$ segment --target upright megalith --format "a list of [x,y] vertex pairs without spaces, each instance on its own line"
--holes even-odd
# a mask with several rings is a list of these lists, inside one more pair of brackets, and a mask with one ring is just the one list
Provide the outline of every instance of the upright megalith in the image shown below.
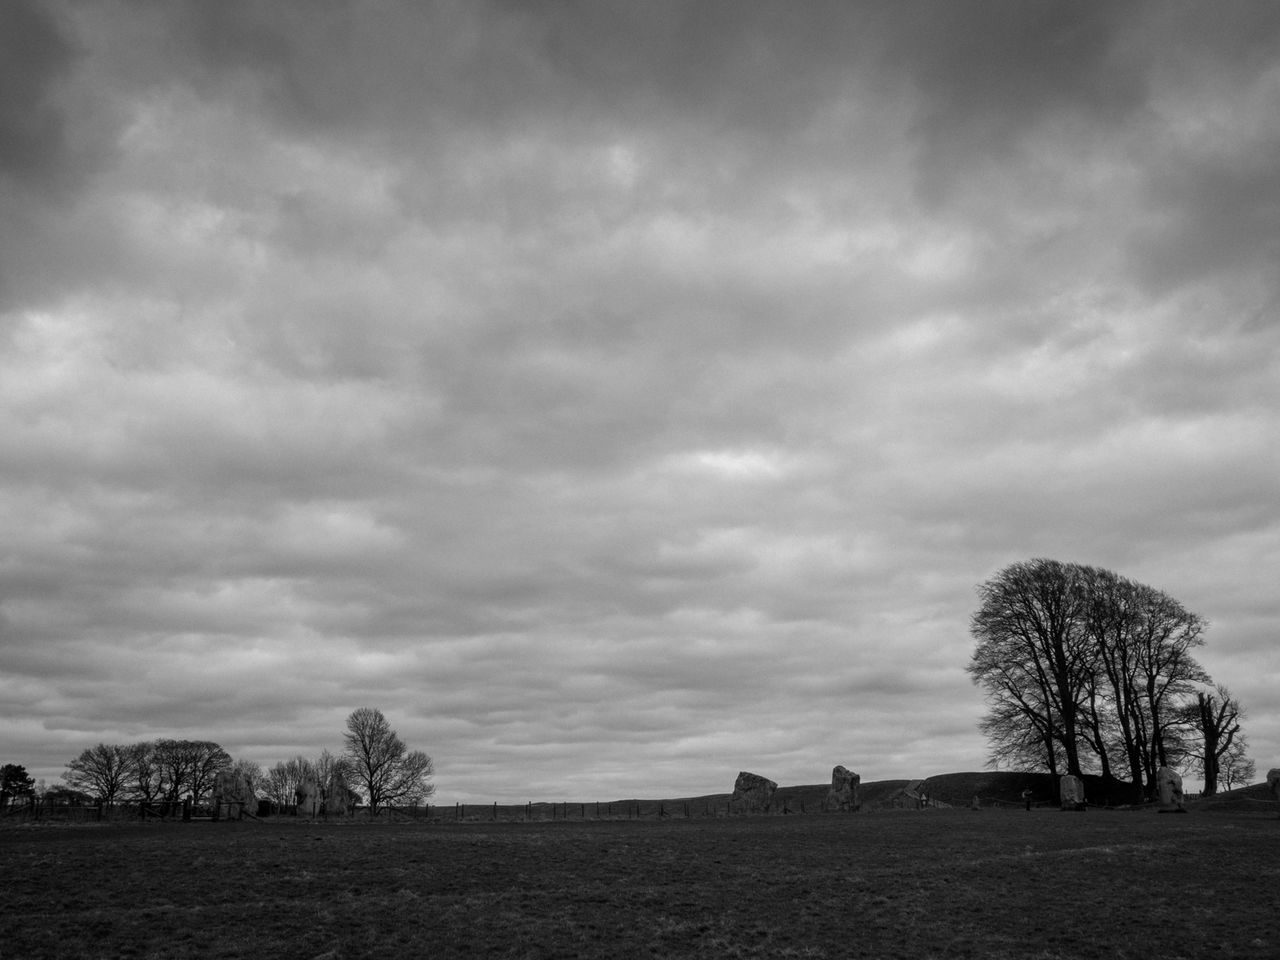
[[746,813],[763,813],[769,811],[774,793],[777,789],[777,783],[761,776],[744,771],[739,773],[735,782],[732,801],[740,804],[740,809]]
[[830,788],[824,803],[824,809],[830,811],[839,811],[843,812],[856,811],[861,807],[858,793],[860,782],[860,776],[842,765],[838,765],[833,768]]
[[1060,780],[1060,808],[1065,811],[1080,811],[1086,809],[1083,781],[1077,776],[1068,774],[1062,776]]
[[298,786],[295,792],[296,810],[297,816],[315,819],[323,811],[323,797],[319,783],[314,777],[307,777]]
[[1159,767],[1156,777],[1156,782],[1160,804],[1159,813],[1186,812],[1183,806],[1183,785],[1181,776],[1173,769],[1167,765]]
[[324,816],[342,816],[351,815],[361,800],[360,795],[348,787],[339,777],[334,777],[323,791],[323,800],[321,811]]
[[244,815],[255,816],[258,811],[258,800],[249,779],[243,774],[228,769],[218,772],[214,779],[211,800],[212,819],[216,821],[223,819],[241,819]]

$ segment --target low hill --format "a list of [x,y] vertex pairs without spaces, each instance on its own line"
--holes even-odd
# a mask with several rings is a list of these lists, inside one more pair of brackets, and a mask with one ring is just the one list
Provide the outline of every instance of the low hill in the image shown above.
[[[1055,803],[1058,796],[1056,779],[1047,773],[987,772],[976,773],[956,773],[930,777],[924,783],[924,791],[931,798],[956,806],[968,806],[976,795],[984,806],[996,804],[1018,805],[1022,803],[1022,791],[1031,790],[1033,804]],[[1142,790],[1128,783],[1087,774],[1083,778],[1085,797],[1091,805],[1112,806],[1139,804],[1143,802]]]
[[[658,812],[679,813],[688,807],[691,812],[727,811],[732,793],[715,794],[659,800],[620,800],[608,805],[616,809],[637,809],[640,815],[651,815]],[[774,796],[774,809],[792,813],[812,813],[821,811],[831,785],[825,783],[807,785],[779,786]],[[903,779],[865,782],[859,786],[859,797],[864,808],[885,807],[893,806],[895,800],[902,799],[904,789],[914,781]]]
[[1246,809],[1254,809],[1263,810],[1269,807],[1280,809],[1280,804],[1272,794],[1264,781],[1252,785],[1218,793],[1212,796],[1187,798],[1198,810],[1207,812]]
[[[1035,805],[1057,804],[1057,779],[1046,773],[1026,773],[985,771],[944,774],[920,780],[901,779],[863,782],[858,790],[863,809],[887,808],[912,804],[903,791],[912,786],[933,801],[953,806],[969,806],[976,795],[983,806],[1023,805],[1022,792],[1029,789]],[[1092,806],[1119,806],[1144,803],[1142,791],[1127,783],[1089,775],[1083,777],[1086,797]],[[829,788],[828,784],[779,786],[775,796],[775,808],[793,812],[820,812]],[[621,801],[657,807],[662,802],[672,809],[682,809],[685,803],[694,809],[725,809],[732,794],[724,793],[663,801]]]
[[[916,780],[900,779],[862,782],[858,791],[863,810],[915,807],[915,795],[925,795],[931,802],[956,807],[969,807],[976,795],[982,807],[1023,806],[1023,790],[1030,790],[1034,806],[1057,806],[1057,779],[1048,774],[986,771],[943,774]],[[730,792],[661,799],[625,799],[608,802],[539,802],[517,805],[457,804],[453,814],[461,819],[543,819],[691,817],[724,816],[733,812]],[[1128,783],[1090,775],[1082,777],[1089,806],[1112,807],[1147,805],[1140,789]],[[822,812],[830,784],[780,786],[774,796],[773,811],[793,814]],[[1214,804],[1216,810],[1243,804],[1274,803],[1263,783],[1205,798],[1188,798],[1188,802]]]

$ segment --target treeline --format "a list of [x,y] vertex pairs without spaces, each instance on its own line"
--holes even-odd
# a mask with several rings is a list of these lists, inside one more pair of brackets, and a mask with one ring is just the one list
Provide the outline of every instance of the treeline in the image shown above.
[[107,804],[128,801],[147,803],[176,802],[187,796],[198,802],[209,792],[218,773],[235,765],[232,757],[218,744],[210,740],[161,739],[125,745],[101,743],[84,751],[69,763],[63,778],[69,786]]
[[360,796],[374,810],[390,802],[411,803],[422,802],[434,793],[432,760],[424,752],[409,751],[378,709],[360,708],[348,716],[344,752],[337,756],[325,750],[316,758],[296,756],[266,770],[249,760],[232,758],[220,745],[212,741],[163,739],[127,745],[98,743],[69,762],[63,777],[69,788],[107,804],[120,802],[175,803],[188,796],[197,805],[209,797],[218,776],[227,771],[246,782],[252,795],[272,802],[278,809],[294,805],[298,789],[309,780],[329,791],[343,789]]
[[968,669],[974,682],[985,691],[989,710],[979,725],[990,745],[992,763],[1078,775],[1091,773],[1132,782],[1152,793],[1158,768],[1167,765],[1200,774],[1207,793],[1252,780],[1254,768],[1240,724],[1245,712],[1227,688],[1215,684],[1192,653],[1203,644],[1206,621],[1163,592],[1104,569],[1043,558],[1012,564],[978,587],[981,603],[970,624],[976,644]]

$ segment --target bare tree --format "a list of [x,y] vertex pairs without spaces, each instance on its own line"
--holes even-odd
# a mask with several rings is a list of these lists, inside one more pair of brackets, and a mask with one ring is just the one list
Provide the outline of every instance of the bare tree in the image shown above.
[[255,796],[264,788],[266,778],[262,768],[258,764],[246,759],[237,759],[228,767],[232,773],[242,778]]
[[350,755],[333,756],[326,748],[313,764],[317,782],[325,793],[326,798],[340,798],[345,802],[348,797],[354,793],[353,787],[360,780]]
[[314,762],[300,756],[296,756],[290,760],[276,763],[266,774],[265,790],[269,798],[280,808],[290,807],[295,803],[298,788],[306,779],[315,778]]
[[1010,565],[978,588],[982,604],[971,620],[971,634],[979,641],[969,668],[973,680],[986,689],[994,714],[1011,707],[1025,715],[1045,745],[1044,760],[1051,772],[1056,772],[1056,744],[1064,754],[1067,773],[1080,775],[1080,725],[1086,678],[1092,675],[1091,649],[1082,626],[1086,592],[1080,568],[1044,558]]
[[1247,742],[1242,733],[1234,739],[1231,745],[1219,759],[1219,783],[1228,790],[1252,783],[1256,776],[1256,766],[1254,761],[1247,757]]
[[1139,627],[1141,585],[1105,569],[1086,568],[1086,580],[1089,598],[1086,610],[1086,626],[1098,653],[1092,686],[1105,690],[1104,697],[1114,714],[1114,728],[1120,740],[1119,746],[1132,783],[1142,784],[1145,767],[1141,733],[1145,728],[1137,681],[1137,659],[1133,641]]
[[127,747],[129,753],[127,782],[130,793],[143,804],[152,804],[161,798],[164,786],[163,774],[154,742],[141,742]]
[[1108,779],[1118,770],[1153,791],[1158,768],[1183,764],[1193,747],[1196,723],[1186,709],[1196,684],[1210,682],[1191,652],[1203,643],[1204,620],[1161,591],[1102,569],[1039,559],[1010,565],[978,588],[982,604],[971,620],[971,632],[977,642],[968,671],[986,693],[989,710],[979,725],[992,747],[992,761],[1017,763],[1076,774],[1097,769]]
[[161,772],[163,798],[171,802],[177,802],[184,791],[189,793],[197,803],[211,786],[217,773],[231,765],[232,759],[221,746],[215,742],[165,739],[159,739],[154,746],[156,763]]
[[[1245,716],[1243,709],[1227,688],[1219,683],[1212,692],[1197,692],[1195,701],[1186,711],[1195,724],[1199,734],[1199,743],[1192,748],[1192,754],[1203,776],[1204,786],[1203,792],[1207,797],[1216,794],[1222,775],[1223,760],[1237,747],[1237,755],[1232,758],[1232,766],[1242,768],[1247,761],[1243,756],[1245,741],[1240,722]],[[1242,769],[1232,770],[1234,780],[1242,773]]]
[[87,749],[67,764],[67,772],[63,774],[63,778],[71,788],[85,792],[106,804],[113,804],[124,795],[128,788],[131,775],[132,749],[126,745],[100,743],[94,747]]
[[1144,758],[1149,788],[1154,788],[1156,772],[1162,765],[1177,766],[1186,754],[1185,744],[1188,725],[1181,707],[1197,683],[1209,683],[1210,679],[1191,654],[1192,649],[1203,644],[1204,620],[1164,593],[1149,587],[1144,590],[1141,624],[1136,636],[1137,672],[1141,699],[1144,703],[1144,715],[1149,724],[1149,737]]
[[366,793],[371,814],[376,814],[379,807],[400,800],[424,801],[434,793],[434,785],[429,782],[434,773],[431,757],[420,751],[409,751],[379,709],[365,707],[354,710],[347,720],[346,751],[356,778]]

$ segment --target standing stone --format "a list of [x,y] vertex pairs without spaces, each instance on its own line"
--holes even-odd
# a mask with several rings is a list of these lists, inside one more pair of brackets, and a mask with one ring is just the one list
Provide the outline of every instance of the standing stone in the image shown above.
[[258,807],[258,800],[247,777],[229,770],[224,770],[215,775],[211,800],[212,816],[215,821],[225,818],[230,819],[241,819],[246,813],[252,816],[256,815]]
[[1160,804],[1160,812],[1185,812],[1183,805],[1183,786],[1181,776],[1169,766],[1161,766],[1157,772],[1156,781]]
[[319,784],[313,777],[309,777],[300,783],[296,790],[295,796],[296,804],[296,812],[299,817],[316,818],[323,810],[323,799]]
[[322,806],[322,813],[326,816],[343,816],[351,814],[360,800],[360,795],[351,789],[338,777],[334,777],[324,791],[324,798]]
[[1267,783],[1273,797],[1280,802],[1280,768],[1272,768],[1267,775]]
[[1060,804],[1062,810],[1082,810],[1086,808],[1083,782],[1080,778],[1073,775],[1068,774],[1062,776],[1060,780]]
[[769,811],[773,795],[777,789],[776,783],[764,777],[748,772],[740,772],[735,782],[732,801],[741,801],[743,812],[750,813],[761,813]]
[[847,812],[860,810],[860,801],[858,794],[860,783],[860,776],[842,765],[838,765],[833,768],[830,788],[824,803],[824,810]]

